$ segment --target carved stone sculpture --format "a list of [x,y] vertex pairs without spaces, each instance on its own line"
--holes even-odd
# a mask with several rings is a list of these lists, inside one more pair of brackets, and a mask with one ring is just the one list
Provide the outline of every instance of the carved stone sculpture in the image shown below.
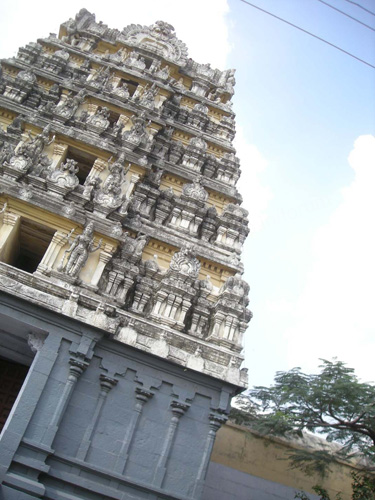
[[138,116],[133,116],[132,121],[133,125],[131,129],[125,132],[122,137],[125,144],[128,145],[132,149],[138,146],[146,146],[148,142],[149,136],[146,127],[149,125],[150,121],[147,121],[144,113],[142,113]]
[[96,112],[96,113],[90,116],[89,117],[86,122],[87,129],[88,129],[99,134],[103,132],[109,127],[110,123],[109,119],[110,113],[107,107],[99,107]]
[[50,189],[58,194],[64,195],[69,192],[76,188],[79,183],[79,178],[74,174],[77,174],[79,170],[78,163],[72,159],[68,159],[60,165],[60,167],[50,173],[47,177],[47,182]]
[[130,98],[130,94],[128,86],[124,81],[120,86],[117,87],[112,90],[112,94],[117,98],[124,101],[128,100]]
[[52,163],[43,152],[44,148],[52,143],[55,137],[49,138],[51,129],[50,125],[46,126],[42,132],[34,137],[28,131],[28,137],[20,141],[6,165],[5,165],[8,175],[17,179],[26,174],[34,167],[37,167],[41,160],[47,166]]
[[124,198],[122,194],[122,186],[125,180],[125,176],[129,169],[129,166],[124,170],[125,156],[122,152],[116,161],[116,162],[108,164],[109,175],[102,184],[100,188],[95,191],[94,198],[94,203],[95,207],[107,214],[119,207],[122,203]]
[[63,101],[62,99],[57,105],[55,109],[55,115],[64,119],[69,119],[73,117],[79,106],[83,101],[86,95],[86,90],[82,89],[73,97],[70,92]]
[[90,254],[91,253],[95,252],[101,248],[101,239],[95,248],[93,241],[94,235],[94,224],[90,221],[83,230],[82,234],[76,237],[72,243],[69,239],[70,246],[66,252],[69,256],[65,264],[64,261],[65,257],[64,253],[63,260],[58,269],[59,271],[63,272],[72,277],[77,277],[87,261]]

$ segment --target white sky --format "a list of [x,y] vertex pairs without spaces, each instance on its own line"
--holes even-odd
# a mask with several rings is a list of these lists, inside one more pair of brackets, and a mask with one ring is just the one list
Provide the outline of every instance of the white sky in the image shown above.
[[[110,9],[100,0],[87,0],[84,6],[110,27],[121,28],[132,23],[149,25],[160,19],[173,24],[178,37],[186,43],[192,58],[221,69],[236,66],[237,87],[234,103],[237,116],[237,137],[235,142],[243,174],[238,186],[250,215],[251,232],[245,247],[244,261],[254,316],[246,335],[245,352],[250,385],[270,385],[276,371],[299,366],[307,370],[315,370],[319,359],[336,357],[352,366],[363,379],[375,380],[372,358],[375,345],[374,285],[375,281],[373,219],[375,211],[375,125],[374,70],[236,0],[192,0],[188,2],[161,0],[139,0],[135,2],[111,2]],[[313,0],[256,0],[257,5],[306,28],[375,64],[375,34],[353,24]],[[50,2],[17,0],[0,6],[0,58],[15,55],[18,47],[57,31],[60,24],[76,14],[82,6],[71,0],[58,3],[58,10]],[[375,26],[375,21],[341,0],[331,0],[334,5]],[[362,4],[375,11],[373,0],[362,0]]]

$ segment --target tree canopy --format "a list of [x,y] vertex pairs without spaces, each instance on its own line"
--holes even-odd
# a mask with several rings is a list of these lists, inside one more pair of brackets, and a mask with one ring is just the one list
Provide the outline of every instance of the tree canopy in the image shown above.
[[344,362],[322,360],[320,374],[305,374],[298,368],[276,374],[274,384],[270,387],[256,387],[240,398],[237,409],[233,410],[232,416],[237,423],[249,424],[251,428],[263,434],[281,436],[301,436],[304,430],[324,435],[329,442],[338,442],[340,446],[328,450],[317,450],[313,452],[295,452],[291,458],[293,465],[299,467],[307,472],[314,470],[324,473],[325,467],[329,467],[329,461],[339,458],[347,459],[356,455],[368,458],[367,471],[375,471],[375,385],[359,381],[352,368],[347,367]]

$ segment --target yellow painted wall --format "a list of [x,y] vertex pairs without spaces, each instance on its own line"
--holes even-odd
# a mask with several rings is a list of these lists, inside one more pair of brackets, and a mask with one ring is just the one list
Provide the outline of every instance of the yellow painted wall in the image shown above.
[[338,492],[342,492],[342,500],[351,500],[351,478],[350,473],[354,468],[344,463],[334,463],[331,467],[332,471],[327,478],[322,479],[319,475],[308,477],[302,471],[290,468],[287,452],[298,446],[294,442],[261,436],[246,428],[229,422],[218,431],[211,459],[212,461],[248,474],[285,485],[294,489],[314,493],[312,487],[318,484],[326,489],[333,499]]

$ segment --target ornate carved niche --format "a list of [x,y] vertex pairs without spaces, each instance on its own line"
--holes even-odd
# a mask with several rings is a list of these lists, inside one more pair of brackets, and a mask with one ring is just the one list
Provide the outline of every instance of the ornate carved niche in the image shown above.
[[188,124],[201,130],[205,129],[209,120],[208,115],[208,107],[198,102],[193,108],[189,114],[187,120],[187,124]]
[[225,153],[221,159],[219,160],[218,165],[216,172],[216,179],[230,185],[234,186],[236,183],[240,175],[239,163],[239,159],[232,153]]
[[150,316],[158,319],[161,323],[175,328],[181,330],[185,328],[185,318],[188,311],[191,307],[193,298],[196,294],[196,290],[194,284],[198,277],[200,269],[200,262],[195,256],[192,247],[186,246],[173,255],[169,268],[165,275],[162,279],[154,297],[152,310]]
[[45,55],[41,56],[42,61],[42,65],[45,70],[50,71],[56,74],[62,73],[67,67],[70,55],[65,49],[57,50],[57,51],[50,55]]
[[206,157],[207,143],[202,139],[198,137],[191,138],[183,156],[182,161],[182,165],[192,170],[200,173]]
[[24,47],[20,48],[17,55],[17,58],[27,64],[34,64],[39,56],[41,52],[42,48],[42,46],[38,43],[31,42]]
[[155,139],[152,150],[152,154],[155,155],[158,160],[162,160],[165,159],[170,147],[172,136],[173,136],[174,128],[170,126],[167,126],[160,130],[159,130],[155,137]]
[[168,223],[172,215],[176,200],[173,190],[170,186],[167,190],[161,190],[158,198],[156,203],[154,215],[154,221],[159,224]]
[[139,265],[141,261],[143,250],[147,242],[147,236],[140,234],[136,238],[132,238],[125,232],[124,240],[121,244],[115,256],[111,261],[99,286],[103,294],[114,298],[119,305],[124,306],[130,288],[133,287],[136,278],[140,272]]
[[174,32],[174,28],[169,24],[158,20],[155,24],[148,27],[133,24],[125,27],[118,39],[128,45],[133,45],[143,48],[177,64],[184,65],[187,59],[187,46],[177,38]]
[[224,207],[223,213],[218,218],[218,225],[216,241],[217,244],[222,245],[238,253],[241,253],[243,244],[249,232],[248,223],[248,211],[238,205],[233,204],[229,204]]
[[216,129],[216,132],[219,137],[229,142],[230,143],[232,142],[235,136],[235,125],[234,118],[231,116],[224,116],[221,120],[219,124]]
[[200,236],[203,241],[210,242],[213,240],[216,234],[218,222],[218,218],[217,211],[215,207],[209,207],[206,212],[203,219],[199,232]]
[[153,258],[142,262],[140,269],[140,273],[136,278],[134,290],[130,299],[130,310],[138,314],[147,315],[152,306],[152,302],[155,291],[161,280],[163,274],[157,262],[157,255]]
[[183,185],[181,197],[175,199],[175,205],[173,209],[171,219],[169,223],[170,226],[182,230],[187,231],[192,234],[197,235],[198,231],[206,212],[206,202],[208,198],[208,193],[201,184],[202,178],[199,176],[191,183]]
[[147,219],[153,219],[155,206],[160,194],[160,190],[159,190],[161,179],[163,174],[163,170],[157,167],[153,167],[141,181],[136,184],[131,201],[132,207],[136,209],[141,216]]
[[180,164],[184,155],[185,149],[181,141],[174,141],[172,140],[169,147],[168,156],[168,161],[169,161],[175,165]]
[[18,103],[23,103],[31,93],[36,83],[36,77],[34,73],[30,70],[21,70],[17,75],[13,81],[8,83],[5,88],[4,96]]
[[174,94],[168,99],[164,102],[162,109],[162,114],[163,118],[168,118],[172,119],[175,118],[178,113],[180,109],[180,105],[182,96],[183,95],[175,93],[177,94]]
[[239,352],[242,350],[242,337],[253,314],[247,308],[248,303],[249,285],[241,278],[241,273],[237,273],[236,275],[229,277],[222,287],[217,301],[213,308],[211,324],[209,337],[206,339],[212,342],[232,349]]
[[195,337],[202,338],[206,337],[208,335],[211,313],[213,302],[207,299],[213,288],[213,286],[208,275],[205,280],[197,280],[195,286],[197,292],[192,302],[192,307],[188,314],[187,321],[188,333]]
[[205,176],[210,178],[214,178],[218,167],[218,162],[217,158],[213,155],[211,154],[207,154],[206,157],[205,161],[203,165],[203,169],[202,171]]

